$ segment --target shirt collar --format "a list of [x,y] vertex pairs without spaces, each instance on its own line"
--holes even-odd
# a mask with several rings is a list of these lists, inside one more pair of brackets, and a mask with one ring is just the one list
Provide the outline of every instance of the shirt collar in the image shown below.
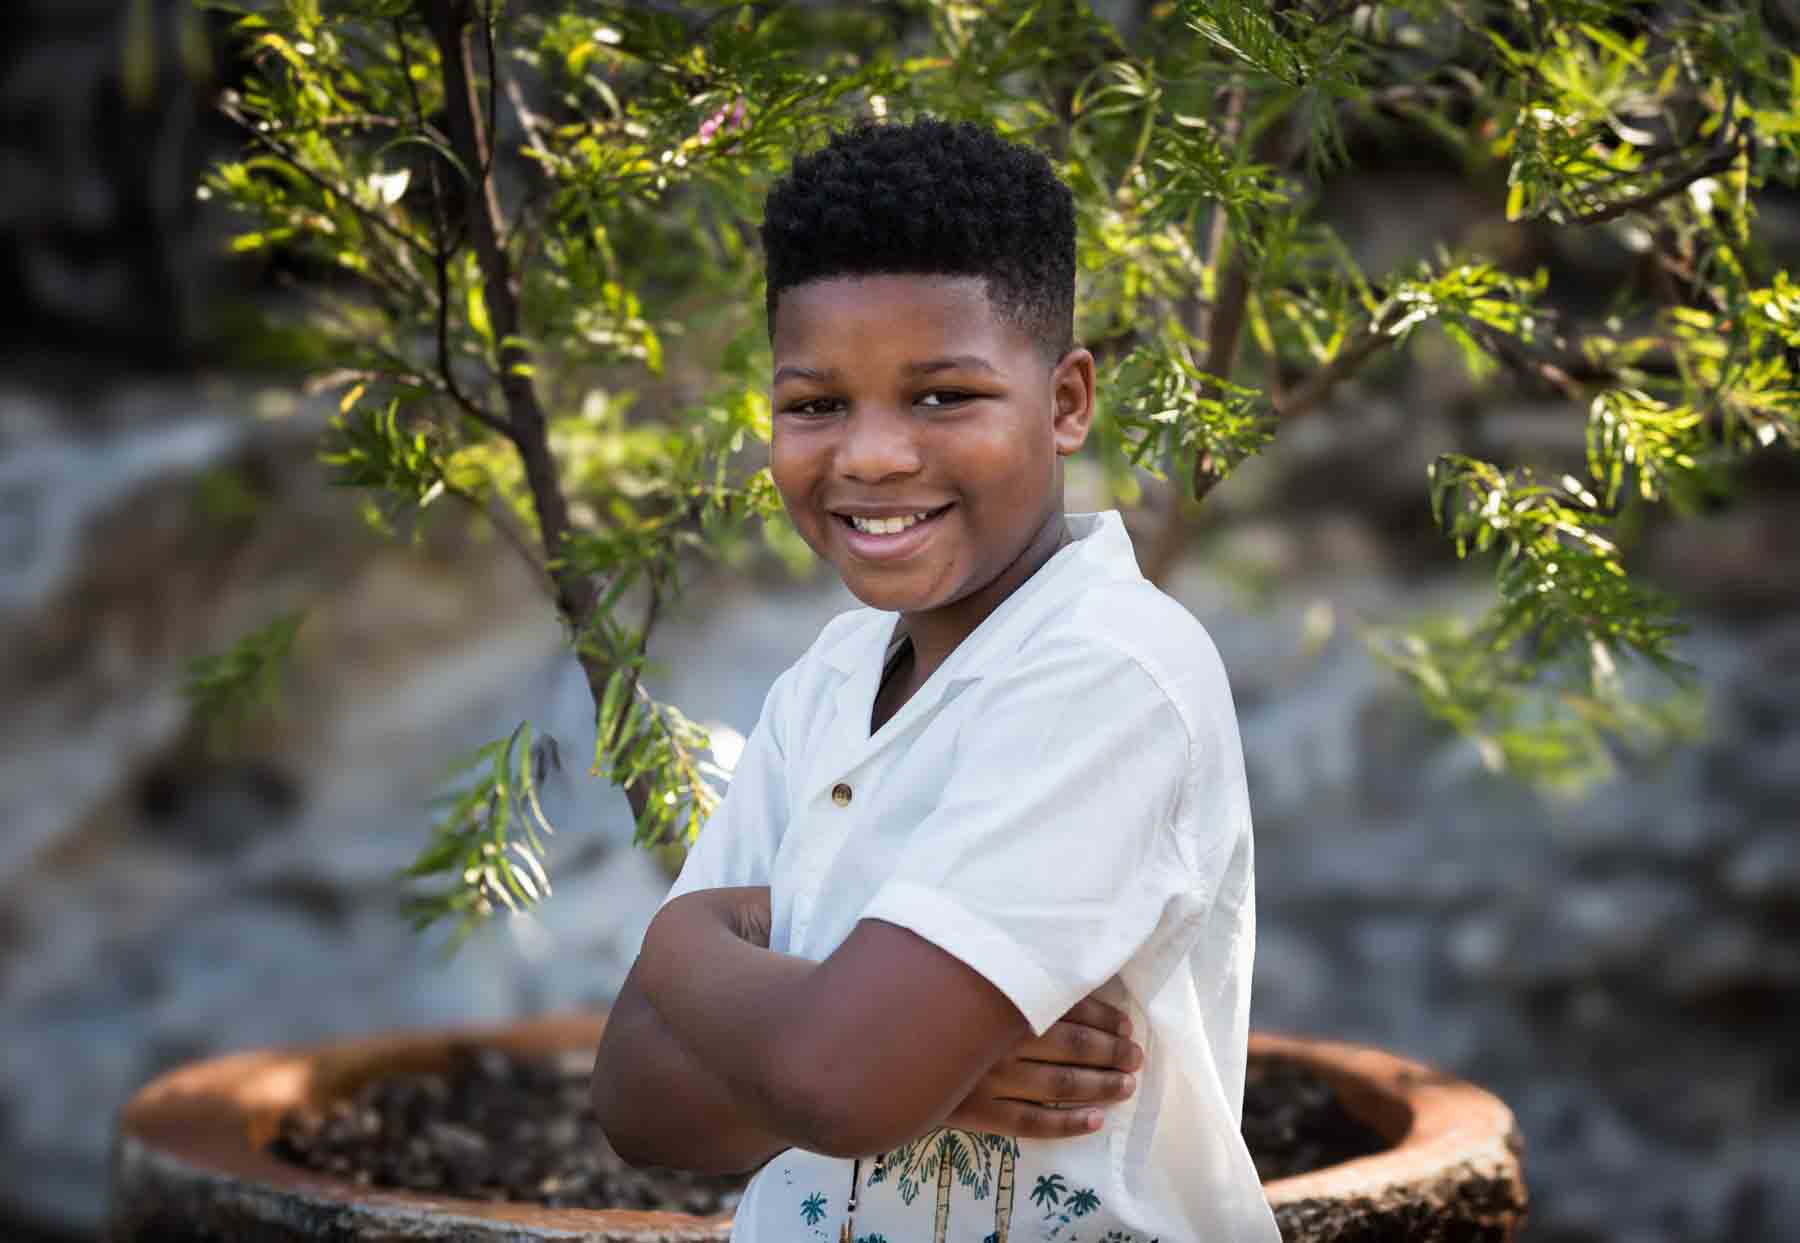
[[[1011,594],[954,650],[945,666],[956,665],[948,681],[981,676],[985,662],[974,659],[984,653],[1001,651],[1006,638],[1029,628],[1029,622],[1096,581],[1119,578],[1137,579],[1142,577],[1128,532],[1117,510],[1065,515],[1072,539]],[[899,615],[891,612],[872,612],[866,624],[847,627],[844,635],[819,654],[826,664],[848,677],[873,665],[878,670]]]
[[910,730],[913,722],[928,718],[939,704],[991,670],[1007,666],[1006,656],[1081,592],[1103,579],[1141,579],[1130,541],[1117,512],[1067,515],[1072,539],[990,613],[876,734],[870,734],[869,719],[886,649],[899,615],[871,610],[820,656],[842,676],[832,694],[833,718],[827,737],[830,741],[816,753],[800,797],[809,800]]

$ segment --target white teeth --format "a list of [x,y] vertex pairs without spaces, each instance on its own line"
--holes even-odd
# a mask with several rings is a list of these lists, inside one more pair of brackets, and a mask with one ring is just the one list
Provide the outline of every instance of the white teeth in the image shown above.
[[867,518],[851,516],[850,521],[855,528],[863,533],[880,535],[899,533],[929,516],[928,511],[911,515],[887,518]]

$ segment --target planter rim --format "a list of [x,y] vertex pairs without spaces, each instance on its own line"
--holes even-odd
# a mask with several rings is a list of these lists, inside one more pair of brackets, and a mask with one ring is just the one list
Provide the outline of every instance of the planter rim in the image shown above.
[[121,1116],[114,1156],[115,1200],[121,1175],[135,1165],[154,1167],[154,1175],[214,1193],[233,1187],[246,1212],[283,1213],[290,1201],[302,1200],[377,1224],[392,1226],[425,1217],[479,1231],[480,1227],[529,1227],[544,1237],[594,1238],[600,1228],[623,1239],[723,1239],[732,1215],[701,1217],[682,1213],[554,1208],[509,1201],[492,1202],[366,1186],[285,1161],[268,1151],[283,1116],[297,1109],[315,1109],[374,1075],[439,1065],[452,1045],[486,1044],[525,1054],[597,1048],[605,1017],[591,1014],[559,1014],[515,1022],[404,1030],[376,1035],[233,1053],[179,1067],[151,1081],[128,1102]]
[[1428,1193],[1453,1174],[1516,1181],[1522,1197],[1521,1163],[1523,1142],[1512,1111],[1496,1096],[1474,1084],[1386,1050],[1358,1044],[1266,1032],[1251,1033],[1249,1055],[1292,1061],[1307,1067],[1329,1082],[1349,1112],[1381,1133],[1392,1145],[1381,1152],[1263,1184],[1266,1196],[1274,1208],[1306,1201],[1366,1196],[1376,1184]]
[[[288,1222],[299,1212],[341,1228],[372,1227],[399,1239],[425,1221],[456,1227],[470,1240],[572,1239],[633,1241],[724,1240],[732,1215],[703,1217],[673,1212],[552,1208],[516,1202],[489,1202],[369,1187],[283,1161],[266,1150],[284,1115],[298,1109],[316,1109],[376,1075],[440,1067],[453,1045],[486,1044],[520,1054],[554,1054],[598,1047],[604,1015],[558,1014],[512,1022],[411,1030],[223,1055],[167,1071],[138,1090],[121,1113],[114,1147],[112,1213],[115,1238],[142,1209],[137,1201],[147,1188],[182,1188],[249,1221]],[[1249,1057],[1289,1060],[1305,1065],[1331,1084],[1347,1110],[1379,1131],[1393,1146],[1374,1155],[1263,1184],[1277,1214],[1327,1202],[1389,1203],[1412,1195],[1442,1198],[1448,1185],[1471,1177],[1504,1182],[1524,1201],[1518,1131],[1510,1110],[1489,1092],[1409,1059],[1369,1046],[1253,1031]]]

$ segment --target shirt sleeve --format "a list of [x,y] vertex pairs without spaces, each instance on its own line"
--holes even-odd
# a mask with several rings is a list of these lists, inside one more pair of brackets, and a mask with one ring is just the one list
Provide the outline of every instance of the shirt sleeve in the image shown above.
[[711,888],[770,884],[773,861],[786,827],[788,805],[786,775],[785,718],[794,672],[791,668],[771,687],[758,720],[745,745],[724,796],[702,828],[663,904],[692,891]]
[[1151,937],[1169,900],[1190,884],[1173,829],[1190,773],[1188,733],[1172,702],[1146,671],[1128,656],[1092,642],[1054,640],[1002,677],[988,679],[972,692],[984,696],[964,722],[944,796],[911,837],[902,861],[862,914],[908,928],[978,971],[1012,1000],[1040,1036],[1075,1003],[1116,974]]

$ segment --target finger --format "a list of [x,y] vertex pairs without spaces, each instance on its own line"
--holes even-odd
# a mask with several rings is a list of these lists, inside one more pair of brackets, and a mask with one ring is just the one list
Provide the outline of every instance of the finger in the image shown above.
[[1142,1066],[1143,1049],[1130,1039],[1078,1023],[1057,1022],[1039,1039],[1022,1042],[1014,1051],[1014,1057],[1038,1061],[1111,1068],[1134,1071]]
[[1022,1139],[1061,1139],[1090,1134],[1104,1123],[1104,1110],[1096,1108],[1058,1109],[1023,1101],[986,1098],[969,1098],[946,1121],[946,1125],[971,1132],[1004,1135]]
[[1136,1075],[1115,1070],[1026,1061],[1018,1061],[996,1068],[983,1083],[983,1088],[993,1097],[1017,1099],[1028,1103],[1048,1105],[1054,1103],[1085,1105],[1111,1103],[1126,1099],[1136,1090]]
[[1131,1025],[1129,1017],[1124,1011],[1094,997],[1090,996],[1075,1004],[1059,1021],[1078,1024],[1122,1036],[1130,1037]]

